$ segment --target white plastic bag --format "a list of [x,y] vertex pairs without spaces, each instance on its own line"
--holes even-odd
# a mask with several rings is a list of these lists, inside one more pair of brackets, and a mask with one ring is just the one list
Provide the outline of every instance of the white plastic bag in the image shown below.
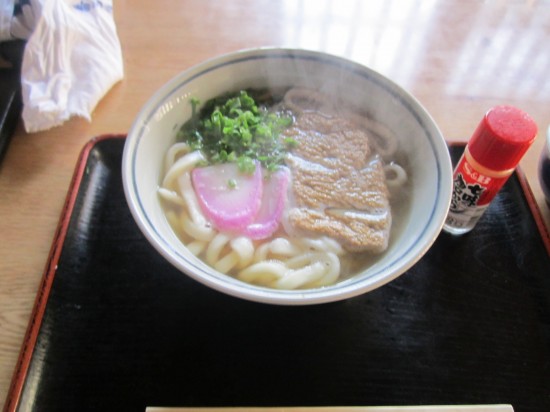
[[93,110],[100,100],[114,84],[123,78],[123,66],[122,53],[113,17],[112,2],[105,0],[42,0],[41,9],[32,34],[28,40],[24,53],[21,72],[23,107],[22,116],[25,128],[29,132],[44,130],[60,125],[74,115],[82,117],[90,121]]

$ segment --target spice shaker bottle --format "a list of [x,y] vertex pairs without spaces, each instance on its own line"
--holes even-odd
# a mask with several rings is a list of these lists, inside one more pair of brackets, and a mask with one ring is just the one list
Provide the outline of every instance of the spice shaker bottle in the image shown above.
[[530,116],[517,108],[509,106],[498,106],[489,110],[485,115],[467,144],[464,153],[455,169],[453,176],[453,190],[450,208],[443,230],[457,236],[468,232],[473,229],[495,196],[513,172],[523,156],[535,139],[537,134],[537,126]]

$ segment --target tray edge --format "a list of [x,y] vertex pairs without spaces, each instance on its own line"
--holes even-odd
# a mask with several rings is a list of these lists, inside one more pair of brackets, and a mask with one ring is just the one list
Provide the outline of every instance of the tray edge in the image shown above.
[[127,134],[103,134],[92,138],[86,143],[79,154],[56,229],[48,257],[38,289],[20,351],[6,399],[4,408],[4,412],[16,411],[18,407],[38,336],[54,278],[71,217],[82,180],[86,170],[87,161],[92,150],[100,141],[111,139],[125,139]]
[[516,172],[520,185],[525,195],[529,208],[537,226],[543,242],[546,248],[548,254],[550,257],[550,232],[547,227],[542,216],[542,213],[536,200],[533,192],[525,174],[521,167],[517,167],[515,172]]

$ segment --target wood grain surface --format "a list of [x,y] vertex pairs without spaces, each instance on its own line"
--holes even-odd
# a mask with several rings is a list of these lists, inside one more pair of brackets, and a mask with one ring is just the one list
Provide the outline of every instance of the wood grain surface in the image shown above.
[[540,127],[539,137],[520,164],[528,179],[546,225],[550,228],[550,212],[544,201],[537,179],[537,164],[547,126],[550,122],[550,2],[542,0],[505,0],[501,1],[451,0],[370,1],[356,0],[327,1],[289,0],[231,1],[197,0],[175,1],[117,0],[114,5],[114,14],[123,52],[125,76],[102,100],[93,113],[91,123],[74,117],[62,126],[43,132],[27,134],[20,123],[0,168],[0,407],[6,397],[33,305],[79,154],[87,141],[96,136],[107,133],[126,133],[140,108],[155,90],[179,72],[210,57],[240,49],[261,46],[290,46],[324,51],[350,58],[389,77],[409,91],[425,106],[449,141],[467,140],[486,110],[497,104],[512,104],[528,112]]

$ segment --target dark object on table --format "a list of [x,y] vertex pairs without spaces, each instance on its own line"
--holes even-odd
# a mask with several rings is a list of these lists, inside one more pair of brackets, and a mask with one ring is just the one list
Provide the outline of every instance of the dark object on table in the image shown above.
[[10,141],[20,116],[22,107],[21,92],[21,83],[20,79],[21,73],[21,65],[25,42],[21,40],[14,40],[12,41],[0,42],[0,73],[0,162],[1,162],[7,150]]
[[[369,293],[340,302],[300,307],[261,304],[234,298],[204,286],[172,267],[145,239],[132,218],[123,193],[121,178],[122,138],[102,138],[87,145],[77,167],[47,266],[22,352],[6,404],[6,411],[144,411],[146,406],[328,406],[478,404],[512,404],[516,412],[550,412],[550,263],[548,233],[540,234],[522,175],[514,172],[472,232],[458,238],[442,233],[427,254],[403,276]],[[463,151],[463,145],[451,149],[455,162]]]
[[546,138],[545,143],[541,152],[539,161],[538,170],[538,176],[542,191],[543,191],[547,205],[550,207],[550,126],[549,126],[546,133]]

